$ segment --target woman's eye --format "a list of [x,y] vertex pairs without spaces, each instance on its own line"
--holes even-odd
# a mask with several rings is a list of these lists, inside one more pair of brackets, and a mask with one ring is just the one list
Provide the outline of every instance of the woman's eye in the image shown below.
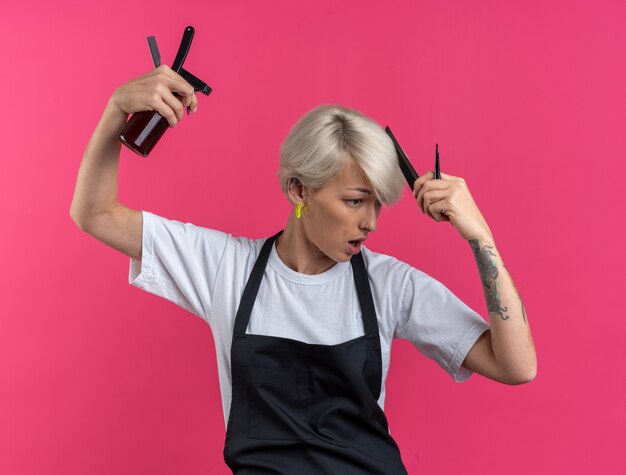
[[364,200],[361,199],[348,199],[350,200],[345,200],[347,203],[352,205],[355,206],[359,204]]

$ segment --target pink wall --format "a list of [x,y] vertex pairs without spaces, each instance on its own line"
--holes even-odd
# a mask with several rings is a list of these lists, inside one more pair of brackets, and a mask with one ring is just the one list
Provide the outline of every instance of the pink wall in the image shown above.
[[[213,342],[209,326],[188,312],[127,284],[129,259],[78,230],[68,215],[81,156],[108,98],[118,85],[152,68],[145,37],[156,34],[164,62],[171,64],[184,27],[191,23],[197,31],[186,67],[215,89],[209,97],[200,96],[198,113],[168,132],[146,161],[124,149],[121,162],[119,199],[127,206],[249,237],[263,237],[284,226],[289,210],[275,178],[279,145],[296,119],[317,104],[335,102],[355,108],[392,128],[422,174],[432,166],[434,143],[440,144],[443,171],[466,179],[524,300],[538,352],[539,376],[529,385],[505,386],[476,375],[460,386],[403,340],[394,343],[387,401],[387,416],[410,474],[624,473],[625,396],[623,290],[624,242],[624,111],[626,107],[626,9],[622,1],[481,1],[217,2],[112,1],[102,2],[14,2],[0,14],[2,89],[0,184],[2,243],[0,250],[0,474],[169,474],[192,475],[229,473],[222,459],[224,429]],[[437,223],[420,214],[408,191],[400,204],[385,213],[369,247],[405,260],[440,280],[470,306],[486,317],[486,306],[470,247],[448,223]]]

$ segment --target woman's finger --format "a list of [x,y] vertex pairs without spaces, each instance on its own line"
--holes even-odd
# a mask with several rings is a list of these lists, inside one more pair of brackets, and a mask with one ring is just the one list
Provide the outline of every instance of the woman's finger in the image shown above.
[[413,195],[416,196],[420,189],[426,181],[434,178],[434,173],[432,172],[427,172],[427,173],[421,176],[416,180],[415,181],[413,185]]
[[168,81],[167,85],[171,92],[176,92],[183,97],[190,97],[194,92],[194,88],[179,74],[168,68],[166,71],[166,74]]
[[189,99],[193,96],[194,90],[192,86],[181,78],[181,80],[175,80],[168,83],[168,87],[170,91],[178,93],[182,98]]
[[[175,127],[179,120],[177,115],[171,106],[167,103],[161,100],[154,105],[154,109],[162,116],[167,119],[170,127]],[[173,96],[172,96],[179,104],[180,106],[180,102]]]
[[[413,194],[416,198],[421,188],[425,183],[435,179],[434,171],[430,171],[420,177],[414,182],[413,190]],[[466,182],[463,178],[443,173],[440,173],[441,179],[437,182],[449,181]]]
[[429,214],[428,211],[429,207],[434,203],[439,201],[444,200],[449,196],[448,190],[443,190],[439,189],[437,190],[430,190],[425,192],[422,196],[422,210],[425,214]]
[[442,199],[428,204],[427,209],[428,214],[435,220],[439,222],[442,221],[451,221],[446,214],[449,204],[446,199]]
[[170,92],[178,94],[182,103],[186,106],[190,105],[192,98],[195,94],[194,88],[179,74],[166,65],[162,65],[155,70],[158,74],[157,78],[159,83],[163,83]]
[[423,211],[423,197],[424,193],[434,190],[443,190],[449,188],[450,184],[449,181],[432,179],[425,182],[420,188],[417,193],[416,198]]
[[184,113],[183,115],[184,108],[181,100],[175,96],[171,92],[167,92],[162,94],[162,98],[165,104],[171,108],[175,115],[178,121],[182,120]]
[[186,96],[180,96],[179,99],[182,103],[183,107],[190,110],[194,112],[197,107],[197,98],[194,90],[194,93],[190,95]]
[[182,104],[184,109],[194,110],[197,106],[197,100],[194,88],[188,83],[181,78],[173,82],[170,86],[170,90],[177,93]]
[[458,177],[451,175],[443,173],[440,173],[441,177],[442,180],[455,181],[465,182],[464,181],[464,179],[460,177]]

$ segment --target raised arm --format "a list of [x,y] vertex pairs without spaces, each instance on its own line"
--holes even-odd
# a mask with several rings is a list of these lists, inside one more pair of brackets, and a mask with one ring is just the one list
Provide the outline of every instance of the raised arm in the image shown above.
[[512,278],[505,266],[492,238],[486,236],[482,238],[468,241],[475,257],[484,292],[490,320],[490,330],[485,333],[484,338],[477,342],[467,355],[463,365],[469,369],[501,382],[509,384],[517,384],[529,382],[535,378],[537,365],[535,349],[524,305]]
[[[195,112],[197,108],[197,100],[192,86],[165,64],[158,68],[117,88],[109,100],[97,126],[87,146],[79,169],[76,186],[70,209],[70,216],[78,227],[102,242],[130,257],[141,259],[142,212],[124,206],[118,202],[118,175],[121,144],[117,137],[124,126],[129,114],[145,110],[155,110],[168,120],[170,127],[175,127],[178,121],[182,120],[184,108],[188,106]],[[173,91],[181,95],[180,100],[174,96]]]
[[537,370],[537,359],[533,341],[525,309],[511,276],[505,267],[497,249],[490,229],[472,197],[464,179],[441,173],[442,179],[434,179],[434,172],[429,172],[417,179],[414,185],[414,194],[422,211],[436,221],[449,221],[464,239],[468,241],[474,253],[482,283],[490,319],[490,329],[480,337],[466,356],[463,366],[486,377],[507,384],[521,384],[534,380]]

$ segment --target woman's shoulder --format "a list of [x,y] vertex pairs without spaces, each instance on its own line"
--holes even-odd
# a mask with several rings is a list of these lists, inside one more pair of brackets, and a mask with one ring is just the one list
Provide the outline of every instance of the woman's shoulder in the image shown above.
[[258,254],[262,245],[267,238],[253,238],[243,235],[236,235],[229,232],[179,219],[174,219],[158,214],[146,211],[142,211],[145,226],[154,230],[154,233],[164,239],[169,239],[174,240],[179,239],[183,240],[193,247],[202,249],[207,246],[214,247],[216,246],[221,247],[226,251],[236,254]]
[[411,265],[393,256],[386,254],[374,251],[362,245],[362,252],[364,261],[369,273],[373,276],[380,276],[382,275],[386,277],[393,276],[398,276],[404,278],[408,277],[412,274],[423,274],[422,272]]
[[417,284],[422,283],[430,283],[436,280],[423,271],[410,264],[390,255],[374,251],[362,245],[362,250],[364,261],[371,279],[391,281],[398,285],[410,280]]

